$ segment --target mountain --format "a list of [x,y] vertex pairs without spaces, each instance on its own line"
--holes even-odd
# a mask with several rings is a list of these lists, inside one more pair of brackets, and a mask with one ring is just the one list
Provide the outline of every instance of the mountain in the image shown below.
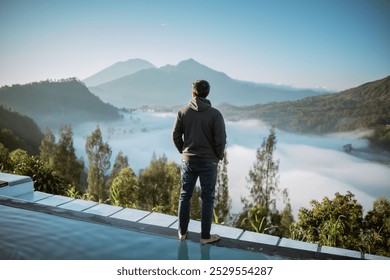
[[86,86],[74,79],[69,79],[56,82],[39,82],[23,85],[14,85],[11,87],[6,86],[0,88],[0,104],[22,114],[30,117],[35,120],[42,129],[48,127],[57,129],[61,124],[77,124],[81,122],[96,121],[105,121],[114,120],[120,118],[118,109],[109,104],[104,103],[96,96],[91,93]]
[[213,104],[228,103],[236,105],[247,105],[261,103],[266,103],[275,101],[296,100],[309,96],[317,95],[325,93],[312,90],[304,90],[260,84],[235,80],[223,73],[209,68],[191,59],[180,62],[177,66],[169,65],[159,68],[151,68],[142,70],[132,74],[100,85],[95,87],[89,87],[90,90],[104,101],[119,107],[137,107],[145,105],[152,106],[172,106],[186,104],[191,96],[191,85],[193,81],[200,79],[205,79],[209,81],[211,86],[210,100]]
[[295,132],[316,133],[326,133],[342,131],[351,131],[361,129],[369,129],[373,131],[370,140],[376,144],[390,150],[390,76],[376,81],[369,82],[354,88],[349,89],[338,93],[305,98],[297,101],[276,103],[241,107],[225,105],[220,108],[226,117],[232,119],[257,118],[274,125],[281,129]]
[[10,151],[20,148],[26,151],[30,154],[39,154],[39,146],[42,140],[43,135],[37,124],[30,118],[22,115],[16,112],[11,111],[0,105],[0,142]]
[[82,81],[86,84],[86,85],[90,87],[99,85],[125,76],[130,75],[141,70],[152,68],[157,68],[152,64],[146,60],[138,59],[131,59],[124,62],[120,62],[116,63],[89,77]]

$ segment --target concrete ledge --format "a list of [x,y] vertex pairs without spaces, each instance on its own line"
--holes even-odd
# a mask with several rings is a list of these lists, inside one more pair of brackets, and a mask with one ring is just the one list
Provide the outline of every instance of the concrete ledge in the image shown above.
[[171,216],[166,214],[158,213],[151,213],[151,214],[140,220],[138,221],[141,223],[147,224],[150,225],[154,225],[164,227],[168,227],[177,221],[177,217]]
[[74,200],[74,198],[67,197],[56,195],[52,195],[54,196],[50,196],[37,201],[37,203],[42,204],[53,206],[59,206],[63,204],[67,203]]
[[130,221],[135,222],[137,222],[141,220],[147,216],[151,214],[151,212],[135,209],[125,208],[120,211],[112,215],[111,217],[114,218]]
[[34,191],[36,192],[33,192],[21,195],[16,197],[18,199],[31,202],[36,202],[43,199],[53,196],[53,194],[43,193],[45,192]]
[[22,195],[34,192],[34,187],[33,182],[30,177],[12,174],[4,173],[0,173],[0,195],[12,197],[16,197]]
[[279,246],[284,247],[302,250],[314,252],[317,252],[318,250],[318,246],[317,244],[300,241],[286,238],[282,238],[279,244]]
[[278,243],[280,239],[279,237],[265,234],[247,231],[245,231],[240,238],[240,240],[265,244],[273,246],[277,246]]
[[344,256],[349,257],[355,259],[362,259],[363,257],[361,252],[351,250],[340,248],[333,247],[327,246],[323,246],[320,248],[320,252],[325,254],[334,255]]
[[98,204],[84,211],[83,212],[83,213],[87,213],[94,214],[107,217],[112,215],[117,212],[123,209],[123,207],[109,205],[107,204]]

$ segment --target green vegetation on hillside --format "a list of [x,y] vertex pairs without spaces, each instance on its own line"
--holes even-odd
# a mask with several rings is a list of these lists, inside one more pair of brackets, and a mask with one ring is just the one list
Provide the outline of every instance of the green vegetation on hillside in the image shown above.
[[369,138],[372,143],[385,149],[390,151],[390,75],[389,77],[362,85],[339,93],[305,98],[297,101],[266,104],[242,107],[234,107],[226,104],[220,107],[226,117],[232,119],[242,119],[255,118],[260,119],[280,129],[293,132],[304,133],[317,133],[321,134],[334,132],[351,131],[362,129],[367,130],[372,130],[372,134]]
[[26,151],[30,154],[39,154],[39,146],[42,140],[43,135],[37,124],[30,118],[22,115],[18,113],[5,108],[3,105],[0,105],[0,141],[6,148],[10,150],[14,150],[20,148]]
[[5,86],[0,88],[0,102],[6,107],[30,117],[43,129],[47,127],[59,127],[64,124],[73,124],[90,121],[108,121],[120,118],[118,109],[109,104],[103,102],[89,91],[86,86],[74,78],[57,81],[48,81],[38,82],[22,85]]

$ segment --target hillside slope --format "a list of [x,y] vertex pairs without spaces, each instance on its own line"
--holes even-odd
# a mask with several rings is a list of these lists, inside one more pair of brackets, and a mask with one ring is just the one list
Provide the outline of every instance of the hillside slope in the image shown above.
[[14,111],[30,117],[36,121],[42,130],[46,127],[58,127],[63,124],[71,124],[90,121],[102,121],[118,119],[120,116],[117,109],[111,105],[104,103],[96,96],[89,92],[86,86],[74,79],[69,79],[57,82],[40,82],[23,85],[14,85],[10,87],[7,86],[0,88],[0,103]]
[[43,135],[37,124],[30,118],[22,115],[16,112],[13,112],[7,109],[0,105],[0,142],[10,151],[20,148],[26,151],[30,154],[39,154],[39,146],[42,140]]
[[221,108],[227,118],[233,119],[252,118],[257,118],[272,124],[281,129],[295,132],[314,133],[326,133],[344,131],[351,131],[361,129],[370,129],[374,131],[371,140],[377,144],[384,146],[390,149],[390,76],[379,80],[370,82],[354,88],[343,91],[339,93],[306,98],[292,102],[285,102],[262,105],[239,107],[230,106],[225,104]]

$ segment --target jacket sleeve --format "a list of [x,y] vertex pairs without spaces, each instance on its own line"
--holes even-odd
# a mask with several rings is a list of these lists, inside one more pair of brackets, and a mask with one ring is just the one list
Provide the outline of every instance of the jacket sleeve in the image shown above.
[[224,153],[226,145],[226,138],[227,138],[224,120],[222,114],[219,113],[214,127],[214,135],[215,147],[215,151],[219,159],[222,160],[224,157]]
[[182,153],[183,148],[184,144],[183,137],[183,129],[181,120],[180,111],[177,115],[177,117],[173,127],[172,138],[175,146],[179,152],[180,153]]

